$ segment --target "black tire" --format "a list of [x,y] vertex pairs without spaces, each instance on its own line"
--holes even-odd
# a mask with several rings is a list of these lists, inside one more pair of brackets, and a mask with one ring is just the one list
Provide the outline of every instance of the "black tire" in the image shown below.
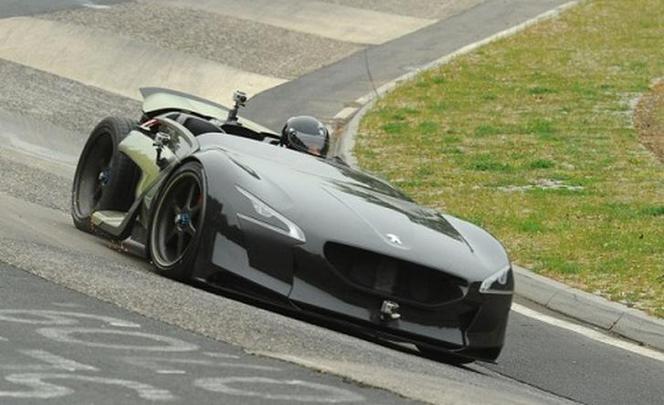
[[472,359],[456,355],[452,353],[428,348],[428,347],[417,345],[418,349],[422,355],[422,356],[435,361],[442,362],[452,365],[460,365],[469,364],[475,361]]
[[127,156],[119,151],[119,144],[136,125],[135,121],[126,118],[110,117],[101,121],[91,133],[84,147],[78,162],[73,183],[71,212],[74,223],[78,229],[88,232],[95,231],[90,221],[91,214],[99,210],[128,211],[135,198],[135,188],[138,180],[139,170],[135,163]]
[[189,162],[174,171],[159,193],[153,216],[150,222],[149,233],[148,250],[153,263],[159,273],[171,278],[182,281],[189,281],[198,253],[198,248],[203,231],[206,208],[206,202],[207,190],[202,165],[197,162]]

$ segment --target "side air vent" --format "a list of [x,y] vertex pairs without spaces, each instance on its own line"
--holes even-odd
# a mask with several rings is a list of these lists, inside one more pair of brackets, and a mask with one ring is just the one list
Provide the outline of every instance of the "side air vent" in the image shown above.
[[431,306],[443,304],[463,297],[467,289],[467,282],[438,270],[350,246],[330,242],[325,245],[325,256],[329,263],[350,283],[357,287],[370,290],[379,295],[393,298],[402,301]]

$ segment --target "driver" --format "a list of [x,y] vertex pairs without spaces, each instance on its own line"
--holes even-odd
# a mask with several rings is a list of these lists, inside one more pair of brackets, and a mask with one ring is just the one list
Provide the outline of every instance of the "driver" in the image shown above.
[[325,125],[314,117],[306,116],[296,116],[288,119],[282,131],[280,144],[294,150],[325,158],[328,154],[330,143],[330,137],[329,132]]

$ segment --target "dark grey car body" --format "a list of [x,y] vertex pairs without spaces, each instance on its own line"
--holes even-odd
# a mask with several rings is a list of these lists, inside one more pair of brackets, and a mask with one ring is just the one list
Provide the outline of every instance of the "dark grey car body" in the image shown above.
[[150,135],[133,130],[122,150],[141,168],[143,176],[138,183],[135,202],[127,215],[111,225],[101,215],[96,225],[113,237],[145,244],[156,197],[170,173],[185,162],[196,161],[202,165],[206,184],[206,207],[203,230],[191,279],[275,305],[343,323],[373,335],[414,343],[422,348],[448,352],[474,359],[495,361],[503,345],[513,289],[513,278],[509,260],[501,244],[485,231],[470,223],[420,206],[386,182],[349,166],[337,159],[323,159],[279,146],[278,135],[246,119],[237,125],[219,125],[227,111],[224,107],[190,96],[162,89],[145,89],[144,121],[157,118],[162,131],[168,132],[173,140],[168,165],[154,166],[154,151],[149,151]]

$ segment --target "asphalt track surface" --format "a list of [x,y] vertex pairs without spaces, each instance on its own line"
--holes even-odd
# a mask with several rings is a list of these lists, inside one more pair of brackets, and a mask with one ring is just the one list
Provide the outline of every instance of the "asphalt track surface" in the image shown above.
[[308,402],[333,403],[400,403],[405,401],[389,392],[345,383],[338,377],[312,373],[308,370],[285,362],[248,355],[238,348],[131,313],[53,284],[28,273],[2,265],[4,283],[1,289],[3,296],[0,320],[1,372],[5,381],[0,382],[0,402],[69,404],[74,403],[112,404],[170,402],[247,404]]
[[[203,403],[223,395],[225,403],[316,401],[364,401],[370,403],[408,402],[385,390],[365,388],[364,384],[386,388],[407,397],[442,403],[555,403],[568,401],[586,403],[660,403],[664,395],[664,368],[661,362],[610,346],[516,313],[511,314],[507,343],[498,365],[475,364],[463,369],[421,359],[410,349],[381,345],[252,306],[158,277],[144,264],[111,249],[103,242],[74,230],[66,213],[73,163],[89,127],[106,114],[136,114],[138,102],[13,63],[0,61],[4,82],[0,102],[0,167],[4,175],[0,184],[0,355],[0,402],[21,403],[41,402],[51,394],[54,403],[118,403],[165,400]],[[384,44],[365,46],[366,50],[261,93],[251,102],[250,115],[276,128],[290,114],[306,112],[329,118],[352,100],[419,65],[564,3],[560,1],[488,0],[461,13]],[[79,6],[85,1],[0,1],[0,16],[28,15]],[[315,372],[311,369],[342,375],[344,379]],[[170,359],[155,365],[154,356]],[[374,82],[367,79],[367,66]]]

